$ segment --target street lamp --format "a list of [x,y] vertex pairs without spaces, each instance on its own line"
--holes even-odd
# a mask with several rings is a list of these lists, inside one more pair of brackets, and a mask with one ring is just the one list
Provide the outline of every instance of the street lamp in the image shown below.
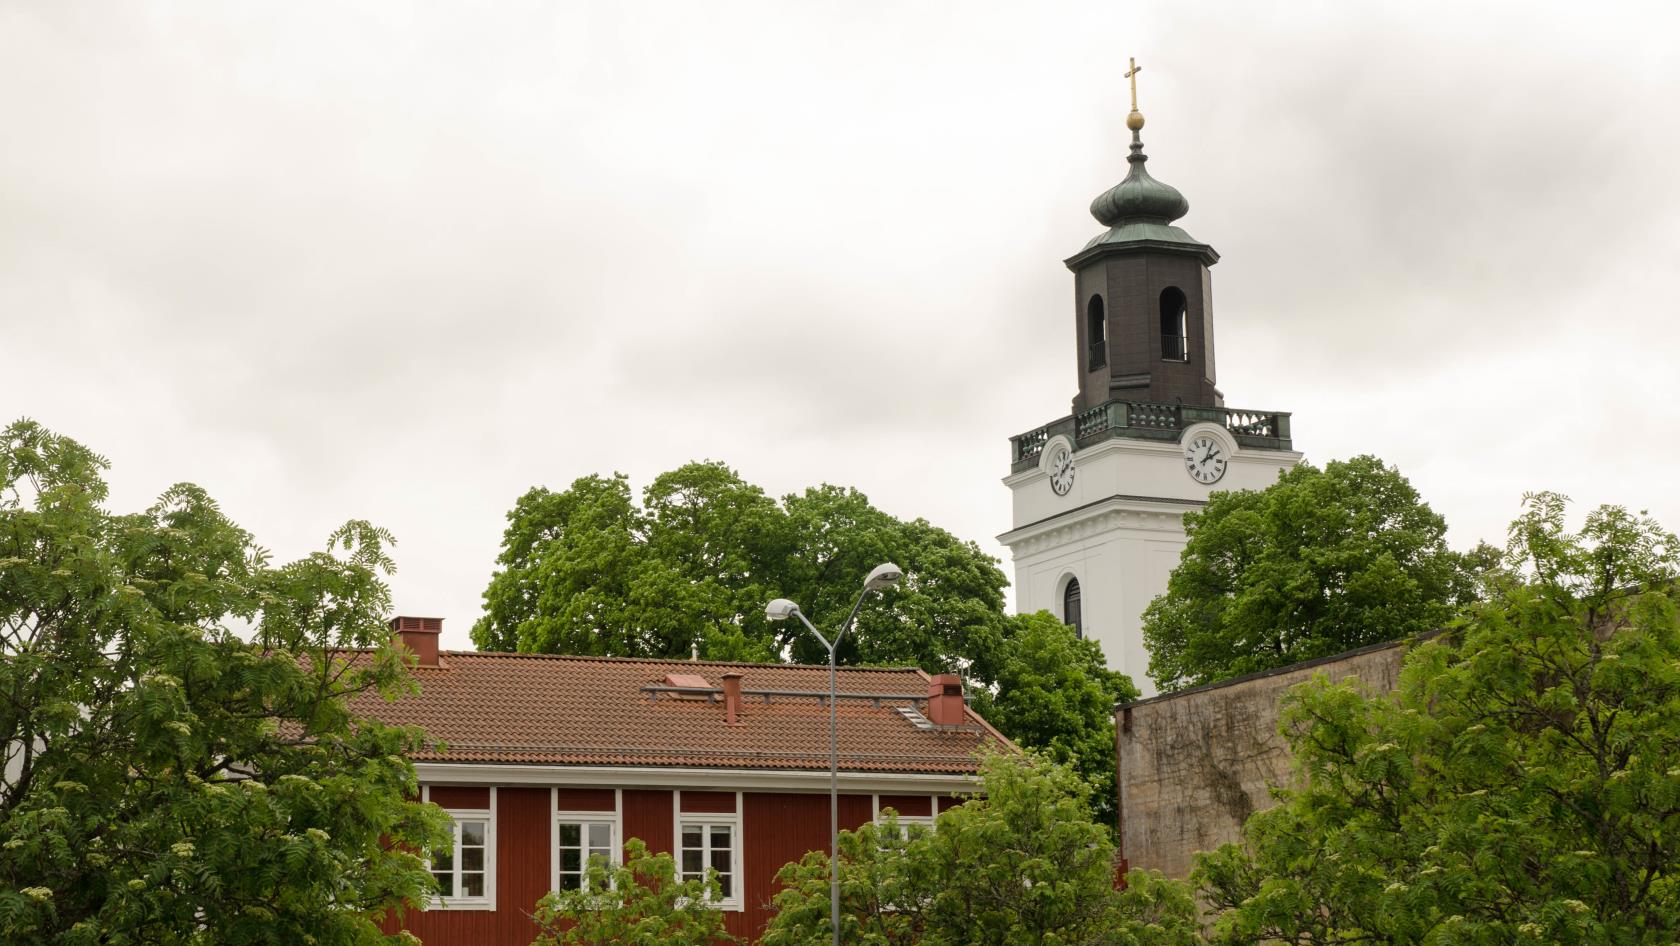
[[837,683],[836,654],[839,643],[855,619],[863,601],[869,592],[889,587],[902,579],[902,570],[893,563],[884,563],[875,567],[867,576],[856,602],[831,643],[805,616],[795,602],[780,598],[771,601],[766,608],[766,617],[777,622],[795,616],[828,650],[829,662],[831,840],[830,857],[831,889],[831,922],[834,946],[840,946],[838,842],[837,719]]

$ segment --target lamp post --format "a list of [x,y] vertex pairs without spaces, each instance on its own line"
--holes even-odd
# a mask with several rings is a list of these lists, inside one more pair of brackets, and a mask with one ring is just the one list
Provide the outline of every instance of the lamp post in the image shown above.
[[784,620],[795,616],[823,645],[829,654],[830,762],[831,841],[830,852],[831,896],[831,921],[833,946],[840,946],[838,842],[838,814],[837,677],[836,654],[839,643],[855,619],[863,601],[869,592],[896,584],[902,577],[902,569],[891,563],[884,563],[875,567],[869,574],[850,613],[831,643],[804,615],[797,604],[787,599],[775,599],[766,606],[766,617],[770,620]]

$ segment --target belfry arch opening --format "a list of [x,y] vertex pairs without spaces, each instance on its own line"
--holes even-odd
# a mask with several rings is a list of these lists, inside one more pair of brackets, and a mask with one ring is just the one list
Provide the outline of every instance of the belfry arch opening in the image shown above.
[[1082,607],[1082,594],[1079,581],[1076,577],[1070,576],[1064,586],[1062,598],[1062,618],[1064,623],[1072,627],[1078,637],[1083,638]]
[[1107,343],[1106,332],[1107,321],[1103,299],[1100,295],[1093,295],[1088,304],[1086,316],[1086,337],[1088,342],[1087,359],[1087,371],[1093,371],[1106,366]]
[[1187,329],[1187,302],[1185,294],[1177,287],[1169,286],[1160,295],[1160,328],[1162,360],[1183,362],[1188,360]]

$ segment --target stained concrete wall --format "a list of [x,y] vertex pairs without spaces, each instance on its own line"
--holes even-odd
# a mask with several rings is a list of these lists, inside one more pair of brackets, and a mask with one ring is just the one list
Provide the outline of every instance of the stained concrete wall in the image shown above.
[[1353,677],[1375,692],[1389,692],[1396,686],[1404,649],[1403,643],[1391,643],[1124,705],[1117,710],[1118,778],[1123,854],[1131,867],[1154,869],[1179,879],[1188,876],[1194,853],[1239,840],[1242,823],[1251,812],[1272,806],[1271,788],[1288,784],[1293,776],[1288,746],[1278,732],[1279,701],[1289,688],[1322,673],[1333,681]]

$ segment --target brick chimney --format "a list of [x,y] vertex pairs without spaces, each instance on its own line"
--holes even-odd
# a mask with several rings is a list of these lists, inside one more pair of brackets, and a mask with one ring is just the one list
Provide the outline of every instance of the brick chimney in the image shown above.
[[726,714],[726,724],[731,725],[739,725],[742,705],[742,673],[730,671],[722,674],[722,687],[724,691],[724,698]]
[[420,667],[439,667],[439,640],[443,618],[400,616],[391,619],[390,624],[396,643],[414,652]]
[[926,716],[933,724],[943,726],[953,726],[962,725],[965,721],[963,686],[961,677],[953,672],[931,677],[928,682],[928,708]]

